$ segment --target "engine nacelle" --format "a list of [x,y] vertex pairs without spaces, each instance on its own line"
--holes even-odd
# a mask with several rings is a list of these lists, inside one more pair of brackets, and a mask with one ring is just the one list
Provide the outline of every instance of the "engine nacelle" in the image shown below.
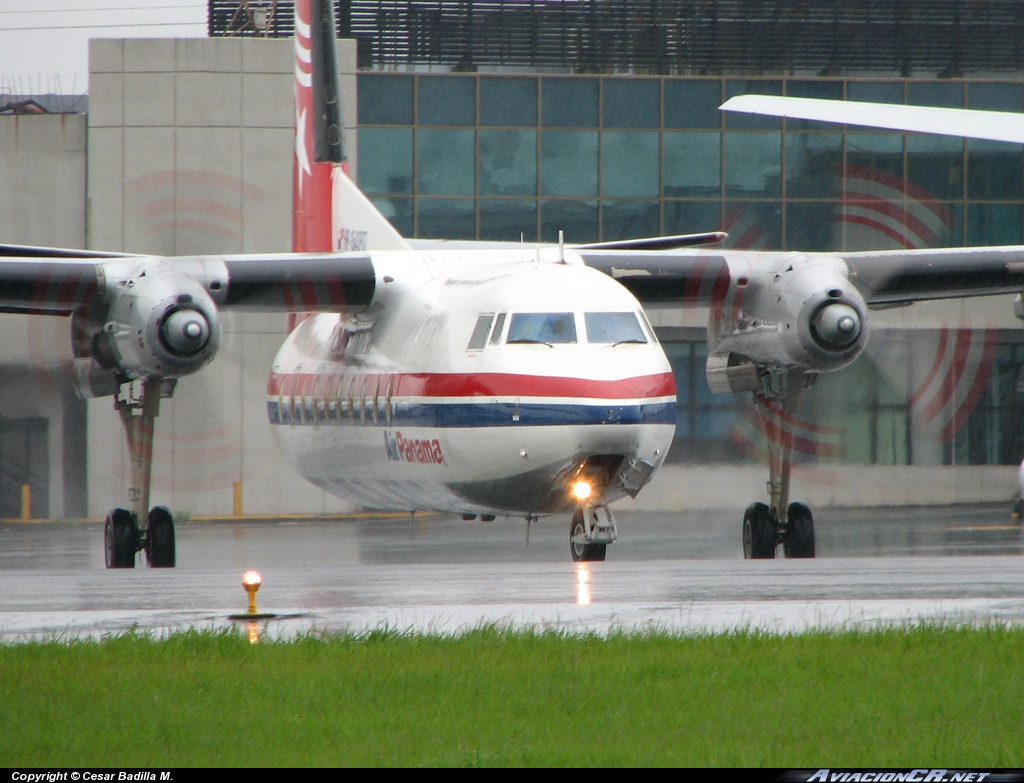
[[203,285],[194,278],[163,266],[146,269],[118,283],[100,337],[105,336],[109,351],[99,350],[95,352],[105,364],[113,363],[118,374],[130,380],[147,377],[178,377],[196,372],[212,360],[221,343],[221,327],[215,303]]
[[847,267],[841,259],[818,256],[797,255],[788,258],[776,269],[770,272],[750,276],[738,311],[715,338],[709,340],[709,354],[721,357],[719,371],[736,375],[744,360],[765,368],[788,369],[798,368],[811,372],[825,372],[839,369],[851,363],[865,348],[868,337],[868,308],[860,293],[849,280]]

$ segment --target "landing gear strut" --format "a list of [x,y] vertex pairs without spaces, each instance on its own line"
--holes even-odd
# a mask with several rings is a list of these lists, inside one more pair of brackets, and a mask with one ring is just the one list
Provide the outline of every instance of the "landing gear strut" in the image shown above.
[[115,407],[119,413],[126,432],[131,460],[131,485],[129,490],[130,510],[122,508],[113,509],[107,517],[104,531],[105,543],[105,560],[107,568],[134,568],[137,551],[145,551],[150,567],[174,567],[176,562],[175,540],[173,519],[168,509],[161,507],[149,508],[154,423],[159,413],[160,396],[170,396],[174,381],[152,378],[142,382],[142,393],[138,399],[131,397],[131,384],[125,385],[123,395],[115,397]]
[[575,512],[571,520],[569,540],[572,558],[574,562],[605,561],[607,544],[615,541],[617,537],[615,521],[610,509],[606,506],[599,507],[584,505]]
[[786,373],[771,374],[765,388],[754,393],[755,403],[768,424],[766,428],[769,456],[768,504],[755,501],[745,511],[742,530],[745,559],[770,559],[775,557],[776,547],[782,542],[786,558],[813,558],[815,554],[815,540],[812,514],[808,506],[800,502],[789,502],[793,441],[793,430],[789,419],[799,408],[804,389],[809,387],[811,379],[799,370]]

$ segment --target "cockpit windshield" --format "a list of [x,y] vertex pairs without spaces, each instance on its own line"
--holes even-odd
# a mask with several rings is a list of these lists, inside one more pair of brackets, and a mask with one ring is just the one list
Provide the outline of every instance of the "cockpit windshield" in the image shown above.
[[602,344],[637,343],[647,343],[647,339],[638,321],[635,313],[627,312],[588,313],[584,316],[588,342]]
[[562,344],[577,342],[577,338],[574,315],[570,313],[520,313],[512,315],[507,340],[507,344],[525,343]]

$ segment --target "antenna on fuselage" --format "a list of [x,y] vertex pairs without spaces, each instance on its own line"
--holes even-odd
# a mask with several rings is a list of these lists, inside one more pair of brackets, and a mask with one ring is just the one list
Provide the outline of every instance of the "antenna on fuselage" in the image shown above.
[[564,249],[564,231],[559,229],[558,236],[558,240],[559,258],[558,263],[565,264]]

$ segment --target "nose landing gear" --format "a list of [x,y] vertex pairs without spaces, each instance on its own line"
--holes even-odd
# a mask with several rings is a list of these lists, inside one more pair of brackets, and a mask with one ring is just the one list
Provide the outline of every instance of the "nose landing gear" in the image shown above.
[[617,539],[616,525],[611,510],[606,506],[597,507],[589,505],[585,505],[576,510],[571,520],[569,540],[572,558],[574,562],[605,561],[607,545]]

